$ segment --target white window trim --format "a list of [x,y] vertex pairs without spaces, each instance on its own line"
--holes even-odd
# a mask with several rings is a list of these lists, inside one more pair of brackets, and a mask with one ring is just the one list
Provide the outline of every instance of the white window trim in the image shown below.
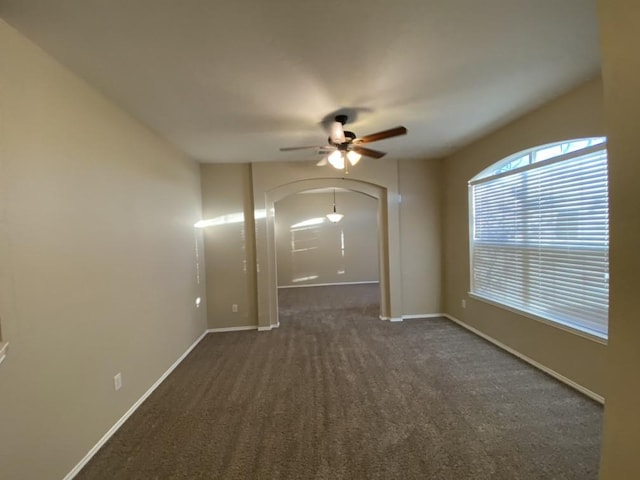
[[[607,149],[607,141],[604,142],[565,154],[540,162],[533,163],[519,168],[496,174],[487,174],[485,169],[468,181],[468,233],[470,290],[473,290],[474,273],[473,271],[474,243],[471,239],[474,234],[474,219],[473,215],[474,209],[473,195],[471,195],[472,186],[539,167],[543,165],[549,165]],[[576,325],[567,323],[560,320],[551,320],[512,306],[490,299],[469,290],[468,295],[472,298],[502,309],[525,317],[604,345],[608,345],[608,336],[582,329]],[[526,150],[507,157],[512,158],[516,155],[524,154]],[[532,152],[538,150],[537,146],[528,151]],[[539,148],[544,148],[547,146],[540,146]]]
[[[539,165],[542,163],[551,163],[558,158],[561,161],[571,157],[575,152],[582,152],[589,153],[592,151],[597,151],[602,147],[606,148],[607,141],[606,137],[587,137],[589,138],[576,139],[551,143],[528,149],[518,152],[498,161],[480,172],[469,181],[469,183],[476,183],[481,180],[487,178],[498,178],[503,175],[506,175],[523,170],[534,165]],[[525,166],[499,173],[495,173],[496,169],[506,164],[525,155],[531,155],[539,151],[551,147],[569,143],[577,142],[581,140],[588,140],[590,139],[601,139],[599,143],[555,157],[550,158],[542,161],[531,163]]]
[[488,304],[545,324],[566,332],[576,335],[603,345],[608,345],[608,339],[598,334],[583,330],[573,325],[571,325],[561,321],[551,320],[544,318],[523,310],[495,301],[472,292],[467,292],[470,297]]
[[571,152],[540,162],[533,163],[522,167],[497,174],[493,174],[486,176],[479,177],[477,176],[470,180],[468,183],[470,187],[479,184],[483,183],[507,176],[544,166],[550,165],[586,155],[592,153],[601,151],[607,149],[607,142],[602,143]]

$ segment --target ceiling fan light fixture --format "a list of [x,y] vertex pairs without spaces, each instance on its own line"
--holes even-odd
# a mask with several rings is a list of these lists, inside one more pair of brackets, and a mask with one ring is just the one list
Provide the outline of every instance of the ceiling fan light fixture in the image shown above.
[[407,134],[407,128],[403,126],[399,126],[360,137],[357,137],[354,132],[344,130],[343,126],[346,124],[348,119],[346,115],[337,115],[334,122],[329,127],[328,145],[324,146],[312,146],[290,147],[280,148],[281,151],[292,151],[310,149],[315,149],[321,154],[332,152],[326,160],[335,168],[339,170],[344,170],[344,174],[348,174],[349,165],[354,166],[361,160],[361,156],[378,159],[384,157],[387,153],[362,146],[367,144]]
[[343,156],[341,151],[337,150],[336,150],[328,156],[328,160],[331,165],[335,168],[340,170],[345,168],[345,161],[344,156]]
[[358,163],[361,158],[360,154],[354,151],[350,151],[347,153],[347,157],[351,165],[354,166]]

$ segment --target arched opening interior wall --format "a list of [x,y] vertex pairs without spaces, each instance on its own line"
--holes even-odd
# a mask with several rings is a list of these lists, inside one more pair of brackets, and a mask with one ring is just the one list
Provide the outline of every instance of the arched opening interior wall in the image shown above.
[[274,222],[275,202],[301,191],[319,188],[338,187],[348,189],[368,195],[378,200],[378,221],[381,304],[381,318],[401,319],[401,292],[399,212],[397,184],[397,163],[392,162],[372,162],[345,179],[340,171],[297,164],[253,164],[252,178],[256,223],[257,293],[259,329],[269,329],[278,324],[276,251]]
[[[333,209],[333,188],[303,191],[286,197],[275,203],[275,221],[276,257],[279,305],[283,289],[307,286],[379,282],[378,199],[359,192],[335,187],[336,211],[345,217],[337,223],[330,222],[326,216]],[[379,311],[379,295],[375,294],[376,311]]]

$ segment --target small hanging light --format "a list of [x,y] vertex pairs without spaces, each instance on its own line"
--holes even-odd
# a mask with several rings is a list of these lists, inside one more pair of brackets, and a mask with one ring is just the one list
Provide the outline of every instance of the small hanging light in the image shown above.
[[325,216],[333,223],[337,223],[341,221],[343,219],[344,215],[336,212],[336,197],[335,195],[336,191],[334,187],[333,194],[333,211]]

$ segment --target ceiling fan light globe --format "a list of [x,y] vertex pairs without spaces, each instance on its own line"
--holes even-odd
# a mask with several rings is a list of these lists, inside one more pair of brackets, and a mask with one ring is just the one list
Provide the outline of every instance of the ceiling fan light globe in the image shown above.
[[328,160],[331,165],[335,168],[340,170],[345,168],[345,160],[342,154],[343,153],[338,150],[336,150],[328,156]]
[[351,165],[354,166],[359,162],[361,158],[360,154],[354,151],[350,151],[347,153],[347,157]]
[[346,142],[345,134],[343,129],[343,125],[337,121],[332,124],[330,136],[331,140],[334,144],[340,144]]

